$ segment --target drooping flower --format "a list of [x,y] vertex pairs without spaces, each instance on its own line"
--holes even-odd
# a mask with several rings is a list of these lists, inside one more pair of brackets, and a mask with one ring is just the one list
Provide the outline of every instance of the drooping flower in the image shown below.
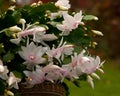
[[90,74],[97,70],[100,66],[100,58],[97,56],[96,58],[90,57],[85,57],[79,58],[79,60],[78,61],[81,67],[81,71],[84,73]]
[[76,70],[73,69],[71,65],[70,67],[70,64],[64,64],[66,65],[62,65],[62,69],[64,70],[61,71],[63,79],[65,78],[69,78],[72,82],[74,79],[72,78],[78,79],[79,77]]
[[45,74],[45,79],[49,81],[54,82],[62,78],[62,76],[61,72],[62,68],[58,66],[53,64],[54,63],[51,63],[49,64],[42,69]]
[[[39,33],[40,34],[45,34],[46,30],[45,28],[41,26],[37,26],[32,28],[30,28],[28,27],[32,27],[30,25],[27,27],[29,28],[24,29],[20,32],[17,34],[17,38],[9,40],[13,43],[18,44],[19,44],[22,38],[27,36],[32,35],[34,40],[35,40],[35,36],[37,35],[34,35]],[[24,23],[23,26],[24,28]]]
[[45,76],[44,73],[40,67],[36,68],[36,70],[31,72],[32,71],[24,71],[25,74],[28,78],[26,84],[28,84],[28,88],[30,86],[34,86],[35,84],[39,84],[43,82],[45,80]]
[[11,71],[10,74],[10,75],[8,79],[8,84],[9,88],[14,88],[19,89],[18,84],[21,80],[21,79],[16,77]]
[[23,45],[22,49],[23,50],[18,52],[21,57],[27,62],[23,63],[26,64],[28,69],[32,69],[36,64],[40,64],[45,62],[46,60],[46,59],[42,57],[45,52],[46,52],[46,48],[41,46],[36,46],[32,41],[30,44],[25,47]]
[[81,52],[77,57],[77,55],[74,57],[73,58],[72,65],[71,63],[72,67],[73,67],[79,72],[89,74],[93,73],[95,71],[101,67],[100,58],[98,56],[95,58],[94,58],[90,56],[86,56],[85,57],[84,52]]
[[7,66],[3,66],[3,63],[0,59],[0,78],[4,79],[5,80],[9,79],[8,78],[8,74],[7,76],[8,71]]
[[83,17],[82,15],[82,11],[78,12],[80,13],[77,13],[73,16],[69,15],[67,12],[63,12],[63,16],[64,20],[62,23],[63,24],[57,24],[56,26],[61,32],[62,30],[62,35],[69,35],[70,31],[72,31],[72,30],[77,28],[79,24],[83,24],[83,22],[81,21]]

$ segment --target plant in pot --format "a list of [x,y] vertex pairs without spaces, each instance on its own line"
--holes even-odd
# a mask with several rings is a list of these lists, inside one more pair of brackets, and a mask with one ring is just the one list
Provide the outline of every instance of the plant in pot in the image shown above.
[[[100,79],[100,77],[94,72],[97,70],[103,73],[103,71],[101,68],[104,62],[101,62],[99,56],[91,56],[88,51],[88,48],[95,46],[95,42],[93,37],[96,35],[103,35],[101,32],[90,29],[92,28],[86,24],[91,20],[95,20],[99,19],[96,16],[83,14],[82,11],[76,12],[72,12],[69,10],[71,6],[68,0],[59,0],[55,3],[49,2],[45,4],[41,2],[35,3],[31,5],[26,5],[21,8],[15,6],[11,6],[6,12],[0,14],[0,72],[0,94],[6,96],[46,96],[67,96],[69,92],[68,91],[67,82],[69,81],[73,82],[76,86],[80,86],[78,84],[81,80],[85,80],[90,83],[91,86],[94,87],[93,79],[94,77]],[[15,90],[18,89],[18,91]]]

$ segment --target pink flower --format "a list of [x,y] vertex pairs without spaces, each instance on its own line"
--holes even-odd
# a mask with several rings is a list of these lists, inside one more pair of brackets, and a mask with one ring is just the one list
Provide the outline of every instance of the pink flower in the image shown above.
[[41,46],[36,46],[32,41],[30,44],[25,47],[23,45],[22,50],[23,51],[19,51],[19,55],[25,60],[27,61],[23,64],[26,64],[28,69],[32,69],[36,64],[40,64],[45,62],[46,60],[46,59],[42,57],[46,51],[46,48]]
[[98,56],[95,58],[94,58],[90,56],[85,56],[83,53],[85,52],[81,52],[78,56],[76,54],[75,57],[72,58],[72,62],[71,65],[76,71],[80,73],[84,73],[91,74],[92,73],[101,67],[100,58]]
[[54,82],[61,79],[62,78],[62,74],[60,73],[62,69],[62,68],[58,66],[51,63],[49,64],[42,69],[45,74],[46,81],[47,80],[53,82]]
[[27,83],[31,85],[32,86],[36,85],[34,84],[39,84],[43,82],[44,82],[45,79],[44,74],[40,68],[37,68],[36,71],[31,71],[33,72],[29,71],[24,71],[25,74],[28,78]]
[[79,77],[76,70],[73,69],[70,65],[71,64],[65,64],[67,65],[62,65],[62,69],[64,70],[61,71],[63,79],[65,78],[69,78],[72,82],[74,79],[72,78],[74,78],[78,79]]
[[70,30],[71,31],[74,29],[78,28],[78,25],[83,23],[81,22],[83,21],[81,21],[83,17],[82,15],[82,11],[78,12],[80,13],[77,13],[73,16],[69,15],[67,12],[63,12],[63,16],[64,20],[62,23],[63,24],[57,24],[56,26],[61,32],[62,30],[62,35],[69,35],[70,34]]
[[[49,49],[49,50],[47,50],[47,54],[50,58],[53,58],[53,57],[56,58],[60,62],[60,58],[63,61],[64,58],[64,55],[71,55],[72,54],[72,52],[74,50],[73,45],[66,45],[66,42],[63,43],[63,37],[60,43],[57,48],[54,48],[53,46],[52,50]],[[63,43],[63,44],[62,43]]]
[[33,35],[33,41],[36,40],[36,34],[40,33],[38,34],[41,35],[42,35],[46,33],[46,29],[44,27],[38,26],[32,28],[28,28],[30,27],[31,27],[31,25],[27,26],[29,27],[25,29],[26,30],[23,30],[17,34],[17,37],[19,38],[9,40],[13,43],[18,44],[19,44],[22,38],[30,35]]

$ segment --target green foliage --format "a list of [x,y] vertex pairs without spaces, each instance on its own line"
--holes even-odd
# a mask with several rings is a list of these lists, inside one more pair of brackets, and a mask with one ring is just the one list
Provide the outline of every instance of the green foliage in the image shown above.
[[6,62],[8,62],[14,59],[14,54],[9,52],[7,52],[3,57],[3,61]]
[[22,74],[23,76],[23,74],[17,71],[13,71],[13,73],[14,73],[16,77],[21,78],[23,78]]
[[5,93],[4,92],[5,87],[4,83],[0,78],[0,95]]

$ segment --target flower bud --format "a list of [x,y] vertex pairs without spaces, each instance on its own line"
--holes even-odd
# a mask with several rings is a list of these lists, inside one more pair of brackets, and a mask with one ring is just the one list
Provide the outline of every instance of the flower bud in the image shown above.
[[19,21],[20,24],[25,24],[26,23],[25,19],[21,18]]
[[47,35],[43,35],[42,39],[45,41],[52,41],[58,39],[58,37],[53,34],[45,34]]
[[37,3],[33,3],[32,2],[31,7],[36,7],[37,5]]
[[15,0],[9,0],[13,3],[15,3],[17,1]]
[[98,17],[95,17],[92,19],[97,20],[98,20]]
[[92,73],[91,76],[95,78],[100,80],[100,78],[96,73]]
[[15,6],[11,6],[7,9],[12,11],[16,10],[15,9],[14,10]]
[[13,32],[17,32],[21,31],[21,28],[17,26],[13,26],[8,29]]
[[104,73],[104,71],[102,69],[98,68],[98,71],[102,73],[103,75]]
[[43,4],[43,2],[42,1],[38,1],[38,5],[37,3],[38,6]]
[[90,84],[93,89],[94,87],[94,85],[92,77],[88,75],[87,78],[88,83]]
[[93,33],[100,36],[103,36],[103,33],[99,31],[96,30],[92,30]]
[[13,94],[10,90],[5,90],[5,94],[3,95],[8,96],[14,96],[14,92]]

